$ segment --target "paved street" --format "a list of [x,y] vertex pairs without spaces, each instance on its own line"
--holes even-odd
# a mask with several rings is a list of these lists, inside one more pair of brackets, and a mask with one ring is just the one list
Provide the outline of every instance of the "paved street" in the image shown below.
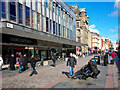
[[[119,75],[117,74],[116,74],[118,69],[117,70],[116,64],[112,65],[104,66],[102,64],[102,59],[101,61],[101,65],[98,65],[98,69],[102,72],[98,75],[98,77],[99,78],[95,79],[89,77],[87,80],[83,80],[73,79],[67,78],[67,76],[61,73],[64,71],[64,72],[68,72],[69,68],[66,66],[66,62],[65,61],[59,62],[55,68],[51,66],[41,67],[37,67],[38,74],[31,77],[29,75],[31,71],[29,70],[23,73],[19,74],[14,74],[10,76],[4,76],[2,79],[2,88],[104,88],[106,84],[106,86],[110,87],[108,82],[108,85],[107,86],[106,81],[107,77],[106,74],[110,74],[108,72],[108,66],[114,67],[113,68],[113,77],[112,79],[114,83],[114,87],[118,87],[118,82],[115,81],[118,80],[119,76],[116,75]],[[89,57],[80,58],[76,61],[78,61],[77,67],[76,65],[75,71],[77,71],[84,65],[89,61],[89,59],[93,57],[94,56],[87,56]],[[118,60],[119,59],[116,59],[116,63]],[[3,76],[4,74],[5,70],[4,72],[3,70]],[[110,82],[109,79],[107,81]],[[114,76],[118,76],[116,77]]]
[[[52,87],[61,81],[67,78],[67,77],[62,74],[63,71],[67,71],[66,72],[70,69],[66,66],[66,62],[64,62],[62,63],[57,65],[56,68],[49,66],[50,67],[46,67],[40,68],[42,67],[37,68],[38,73],[37,75],[33,75],[31,78],[29,75],[31,71],[26,72],[19,74],[14,75],[9,77],[4,77],[2,80],[2,87],[5,88],[9,88],[7,87],[12,88],[48,88]],[[87,63],[92,56],[89,56],[84,58],[78,59],[78,63],[75,69],[75,70],[79,70],[80,68],[81,67]]]

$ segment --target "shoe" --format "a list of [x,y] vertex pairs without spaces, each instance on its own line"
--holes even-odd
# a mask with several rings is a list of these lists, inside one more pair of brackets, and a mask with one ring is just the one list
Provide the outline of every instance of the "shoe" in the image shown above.
[[19,73],[22,73],[22,71],[19,71]]
[[36,76],[38,73],[35,73]]

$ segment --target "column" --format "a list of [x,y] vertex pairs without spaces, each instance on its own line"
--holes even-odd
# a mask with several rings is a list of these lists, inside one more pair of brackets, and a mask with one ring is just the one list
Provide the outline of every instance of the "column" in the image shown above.
[[26,26],[26,12],[25,5],[26,7],[26,2],[24,0],[23,5],[23,25]]
[[18,1],[20,0],[16,0],[16,22],[18,25],[19,21],[19,16],[18,5]]
[[10,21],[10,9],[9,0],[6,0],[6,20],[9,21]]

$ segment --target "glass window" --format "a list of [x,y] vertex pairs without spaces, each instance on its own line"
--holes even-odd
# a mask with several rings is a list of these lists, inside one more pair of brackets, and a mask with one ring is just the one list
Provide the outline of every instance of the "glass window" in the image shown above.
[[53,21],[53,34],[55,34],[55,21]]
[[52,1],[50,0],[49,4],[50,8],[51,12],[52,10]]
[[19,23],[23,24],[23,18],[22,20],[23,14],[22,15],[23,8],[22,4],[18,3],[19,16]]
[[58,7],[58,14],[60,17],[60,7]]
[[32,27],[35,28],[35,11],[32,10]]
[[60,30],[61,32],[60,27],[60,23],[59,26],[59,37],[61,35]]
[[77,22],[77,28],[79,28],[79,22]]
[[10,20],[15,21],[16,21],[16,6],[15,2],[10,2]]
[[26,8],[26,25],[29,26],[30,26],[30,8],[26,6],[25,10]]
[[48,17],[46,17],[46,32],[50,31],[48,29]]
[[50,32],[52,29],[52,21],[50,19]]
[[[2,2],[0,1],[0,4],[2,4],[2,8],[0,8],[0,9],[2,9],[2,10],[0,10],[0,14],[1,14],[0,17],[2,17],[2,18],[6,18],[6,6],[5,6],[5,2]],[[1,6],[1,5],[0,6]]]
[[37,13],[37,24],[39,30],[40,28],[40,13]]
[[38,6],[37,7],[38,12],[41,13],[41,2],[37,2]]
[[46,0],[46,7],[48,7],[48,0]]
[[53,12],[55,12],[55,3],[53,1]]
[[58,33],[58,24],[56,22],[56,36]]

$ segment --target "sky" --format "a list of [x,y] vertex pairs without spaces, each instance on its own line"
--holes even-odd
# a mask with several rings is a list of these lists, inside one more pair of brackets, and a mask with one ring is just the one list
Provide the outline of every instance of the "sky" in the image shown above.
[[117,0],[113,2],[91,2],[93,1],[89,2],[78,2],[79,0],[76,2],[72,2],[73,1],[71,0],[71,2],[66,2],[68,5],[78,4],[79,8],[86,8],[87,12],[87,14],[89,17],[89,30],[95,32],[99,33],[101,36],[105,38],[109,38],[114,44],[117,39],[118,37],[118,3],[116,2],[120,1],[120,0]]

